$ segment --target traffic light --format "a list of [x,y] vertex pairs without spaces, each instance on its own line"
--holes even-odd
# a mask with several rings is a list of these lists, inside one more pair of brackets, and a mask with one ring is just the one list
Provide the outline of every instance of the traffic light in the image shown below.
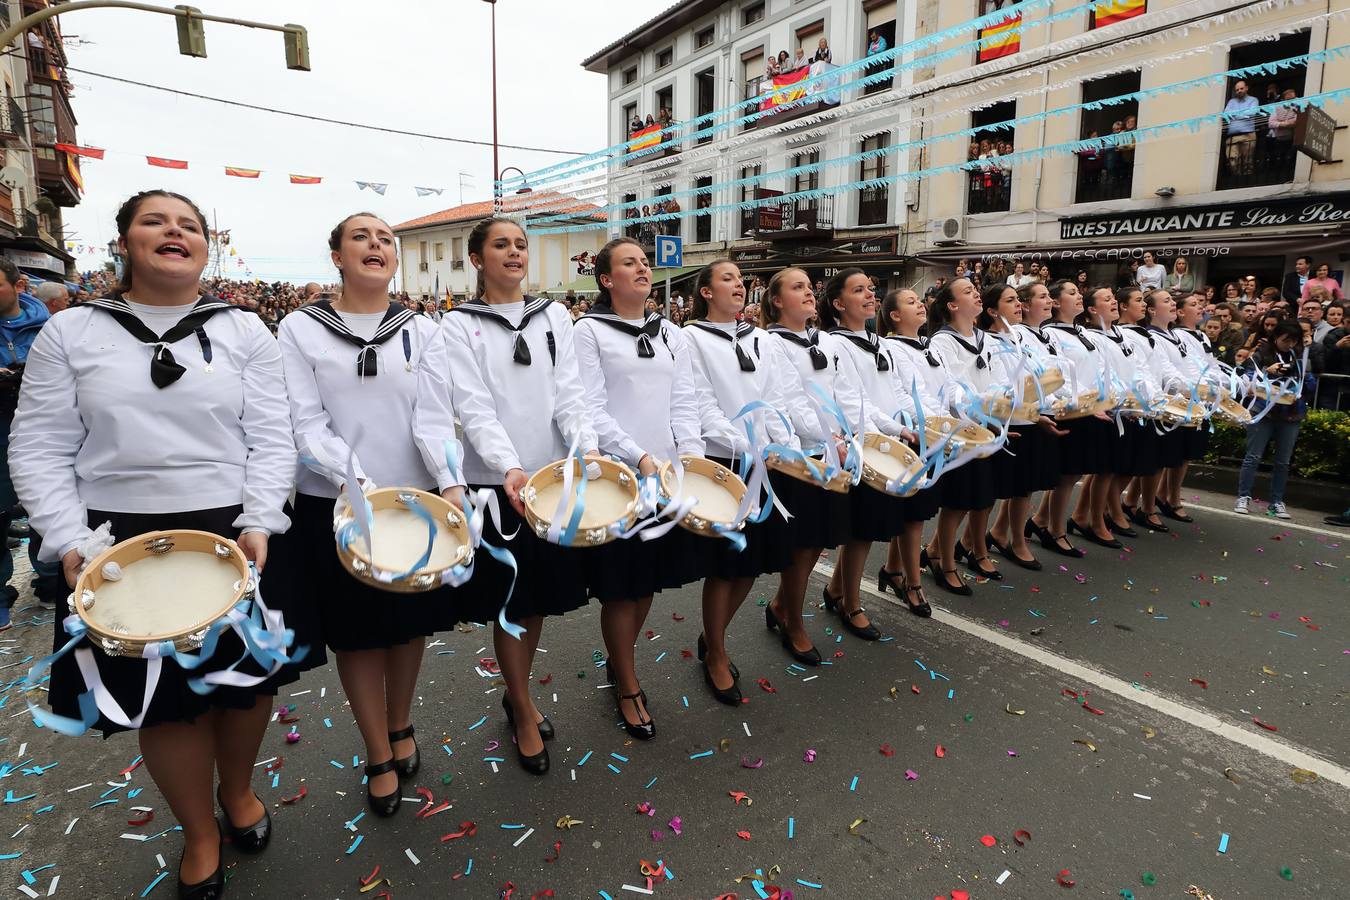
[[309,47],[306,28],[298,25],[286,24],[284,33],[287,68],[293,70],[310,71],[310,64]]
[[207,55],[205,40],[204,25],[200,10],[194,7],[183,5],[177,5],[174,9],[181,10],[183,14],[175,16],[177,26],[179,50],[181,54],[204,59]]

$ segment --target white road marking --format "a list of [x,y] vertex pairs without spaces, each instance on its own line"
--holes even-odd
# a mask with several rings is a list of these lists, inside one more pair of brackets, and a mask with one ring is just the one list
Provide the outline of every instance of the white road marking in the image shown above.
[[[1151,691],[1139,691],[1123,680],[1084,663],[1063,656],[981,623],[934,605],[932,620],[1018,655],[1100,690],[1108,692],[1139,706],[1167,716],[1290,766],[1309,770],[1330,781],[1350,789],[1350,770],[1285,741],[1248,731],[1232,722]],[[894,607],[903,607],[904,603],[863,583],[861,591]],[[828,579],[834,570],[831,566],[819,562],[815,567],[815,573]]]
[[[1242,520],[1250,522],[1260,522],[1267,526],[1281,528],[1288,528],[1305,531],[1343,540],[1350,540],[1350,532],[1334,530],[1317,526],[1302,524],[1294,521],[1277,519],[1261,513],[1240,514],[1228,509],[1213,507],[1187,501],[1185,508],[1203,510],[1208,513],[1218,514],[1237,520]],[[1179,527],[1184,523],[1175,523]]]

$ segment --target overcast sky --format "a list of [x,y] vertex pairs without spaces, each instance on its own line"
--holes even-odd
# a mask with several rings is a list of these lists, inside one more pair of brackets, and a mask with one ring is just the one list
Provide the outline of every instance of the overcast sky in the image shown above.
[[[492,149],[402,136],[284,117],[171,94],[71,71],[79,143],[108,149],[105,161],[84,160],[85,199],[64,218],[70,241],[101,248],[114,236],[117,205],[136,191],[160,186],[189,195],[233,234],[235,247],[255,276],[270,280],[333,280],[325,243],[330,227],[349,212],[370,209],[394,223],[460,204],[459,173],[467,173],[464,202],[491,198]],[[193,0],[203,12],[280,24],[292,22],[308,28],[313,72],[287,71],[281,34],[206,23],[207,59],[179,56],[173,17],[111,9],[72,12],[61,17],[71,67],[186,91],[339,119],[454,137],[491,141],[490,6],[481,0],[386,0],[377,4],[336,0]],[[501,142],[587,152],[605,145],[605,77],[582,70],[579,61],[670,5],[672,0],[500,0],[497,4],[499,125]],[[529,170],[563,160],[562,156],[503,149],[500,164]],[[189,160],[188,172],[148,167],[145,155]],[[257,181],[224,176],[226,165],[264,170]],[[355,180],[389,183],[384,197],[355,189]],[[291,186],[289,173],[324,176],[321,186]],[[107,252],[76,255],[81,270],[101,266]],[[414,185],[445,188],[443,195],[416,198]]]

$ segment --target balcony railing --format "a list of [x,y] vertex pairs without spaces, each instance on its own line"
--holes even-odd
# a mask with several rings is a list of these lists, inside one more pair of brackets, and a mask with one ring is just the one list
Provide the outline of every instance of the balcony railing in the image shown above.
[[1265,128],[1258,128],[1256,133],[1244,135],[1229,135],[1225,129],[1222,138],[1217,184],[1218,190],[1289,183],[1293,181],[1297,153],[1293,148],[1292,133],[1287,141],[1270,137]]
[[630,131],[627,147],[630,154],[638,154],[627,161],[626,165],[633,165],[678,154],[682,151],[682,142],[667,130],[673,126],[652,125],[636,130]]
[[[843,92],[840,87],[839,77],[828,77],[837,67],[829,63],[815,62],[809,68],[779,76],[750,79],[744,83],[743,94],[745,100],[761,97],[759,105],[742,108],[740,115],[745,116],[756,112],[763,113],[758,118],[744,125],[747,130],[774,123],[779,123],[818,112],[827,107],[839,105]],[[798,87],[797,82],[809,82],[805,87]]]
[[859,226],[887,224],[890,216],[889,189],[885,187],[864,188],[859,194],[859,205],[858,222]]
[[[833,196],[813,199],[800,199],[781,203],[764,205],[742,213],[742,233],[753,233],[764,240],[782,240],[816,235],[833,231]],[[760,196],[773,196],[772,192]],[[747,212],[749,220],[747,229]]]
[[1009,211],[1012,179],[1010,172],[1002,168],[995,162],[985,167],[969,172],[967,210],[968,214],[974,214]]
[[5,143],[21,141],[24,131],[26,120],[23,110],[16,100],[11,97],[6,97],[3,103],[0,103],[0,141]]
[[1075,202],[1079,203],[1126,199],[1132,195],[1133,179],[1133,147],[1127,146],[1122,148],[1108,147],[1101,150],[1079,151],[1078,167]]

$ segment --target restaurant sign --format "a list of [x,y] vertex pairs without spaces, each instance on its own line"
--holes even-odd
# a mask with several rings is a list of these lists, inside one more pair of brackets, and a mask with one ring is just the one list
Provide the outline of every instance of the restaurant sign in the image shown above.
[[1350,225],[1350,192],[1325,195],[1238,202],[1205,206],[1106,215],[1067,217],[1060,220],[1062,240],[1110,237],[1133,237],[1263,227],[1317,226]]

